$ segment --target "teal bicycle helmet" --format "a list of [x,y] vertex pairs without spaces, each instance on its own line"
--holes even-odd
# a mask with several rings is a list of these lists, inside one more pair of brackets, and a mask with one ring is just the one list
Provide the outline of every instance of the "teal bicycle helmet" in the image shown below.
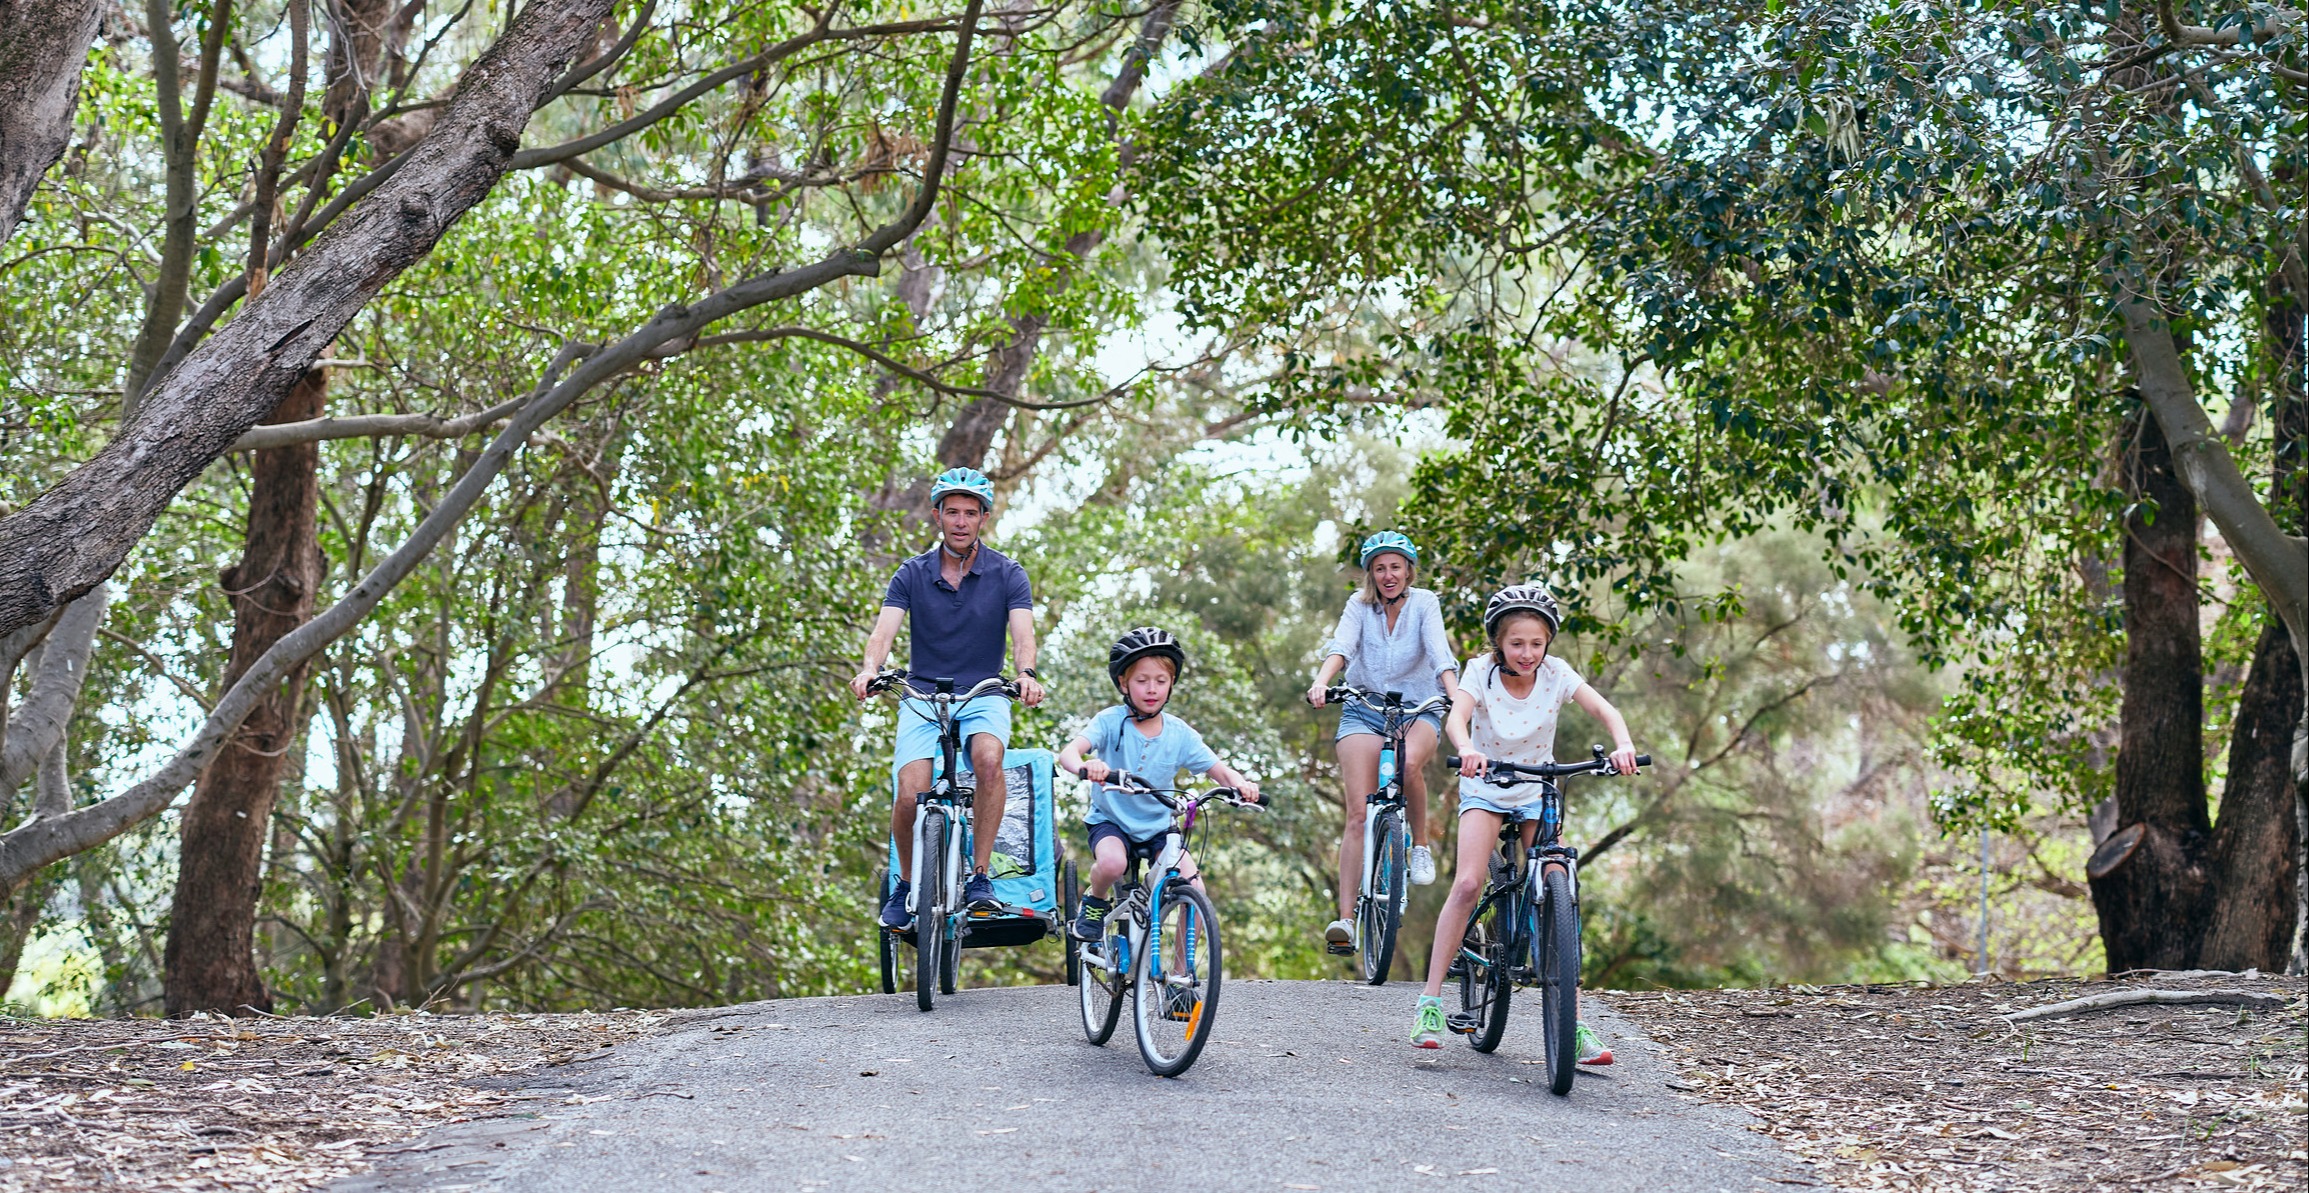
[[1362,541],[1358,566],[1367,568],[1375,557],[1383,553],[1392,552],[1403,556],[1415,566],[1419,561],[1419,551],[1407,536],[1395,531],[1383,531],[1373,534]]
[[930,491],[929,502],[934,509],[944,496],[953,493],[966,493],[979,499],[984,509],[990,511],[994,503],[994,490],[991,480],[975,468],[957,467],[939,475]]

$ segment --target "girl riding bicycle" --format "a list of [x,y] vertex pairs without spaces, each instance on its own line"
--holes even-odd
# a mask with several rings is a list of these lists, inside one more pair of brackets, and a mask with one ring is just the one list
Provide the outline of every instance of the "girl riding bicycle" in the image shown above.
[[[1634,774],[1637,754],[1620,712],[1563,660],[1548,653],[1562,620],[1557,600],[1541,585],[1514,585],[1500,591],[1488,601],[1484,620],[1491,651],[1468,661],[1445,730],[1461,758],[1460,820],[1455,878],[1438,920],[1426,986],[1418,1001],[1413,1046],[1438,1049],[1446,1026],[1440,995],[1449,970],[1460,951],[1469,912],[1481,896],[1489,871],[1488,859],[1506,822],[1540,797],[1537,781],[1503,788],[1480,782],[1490,760],[1537,766],[1551,762],[1558,715],[1566,701],[1574,702],[1605,725],[1615,742],[1611,760],[1617,773]],[[1579,1063],[1609,1065],[1613,1056],[1583,1021],[1576,1030]],[[1529,846],[1538,825],[1526,822],[1522,839]]]
[[[1057,767],[1068,774],[1080,774],[1094,783],[1087,821],[1093,862],[1080,912],[1070,930],[1079,940],[1094,941],[1102,936],[1104,915],[1112,908],[1107,892],[1128,870],[1131,853],[1150,860],[1160,851],[1173,822],[1173,809],[1155,796],[1106,785],[1105,780],[1117,769],[1168,785],[1182,769],[1237,789],[1248,802],[1258,802],[1259,786],[1219,760],[1190,725],[1163,712],[1187,658],[1173,635],[1156,627],[1141,627],[1124,634],[1110,649],[1109,675],[1125,702],[1101,711],[1058,755]],[[1181,857],[1180,874],[1201,886],[1191,857]],[[1085,762],[1084,753],[1095,750],[1098,757]]]
[[[1459,670],[1446,637],[1438,600],[1431,590],[1414,587],[1419,551],[1407,536],[1391,531],[1370,535],[1360,546],[1359,563],[1365,573],[1365,586],[1350,598],[1328,643],[1306,699],[1321,708],[1334,675],[1346,667],[1346,685],[1373,692],[1400,692],[1408,705],[1455,694]],[[1345,814],[1339,850],[1338,918],[1325,929],[1327,947],[1346,952],[1355,938],[1353,918],[1363,867],[1363,829],[1366,799],[1378,786],[1383,729],[1378,714],[1354,702],[1343,705],[1335,744],[1344,784]],[[1407,872],[1413,885],[1434,882],[1424,766],[1435,750],[1441,717],[1430,713],[1413,724],[1404,740],[1405,757],[1399,761],[1412,840]]]

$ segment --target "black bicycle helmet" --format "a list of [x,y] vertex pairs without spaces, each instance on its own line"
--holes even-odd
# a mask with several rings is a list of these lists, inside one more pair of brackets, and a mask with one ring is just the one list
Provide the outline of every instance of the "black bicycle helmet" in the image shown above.
[[1137,659],[1152,655],[1168,658],[1173,663],[1174,679],[1183,672],[1186,660],[1185,653],[1174,636],[1159,627],[1146,626],[1131,629],[1115,641],[1110,650],[1109,672],[1111,681],[1120,691],[1122,677]]
[[1511,613],[1520,611],[1534,613],[1548,624],[1551,635],[1561,630],[1561,612],[1558,602],[1542,584],[1518,584],[1504,588],[1491,597],[1485,609],[1484,624],[1487,635],[1494,633],[1502,619]]

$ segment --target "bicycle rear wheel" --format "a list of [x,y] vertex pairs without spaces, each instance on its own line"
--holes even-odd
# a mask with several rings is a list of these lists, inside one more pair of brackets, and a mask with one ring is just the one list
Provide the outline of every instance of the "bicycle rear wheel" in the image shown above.
[[1544,906],[1541,913],[1540,976],[1543,1030],[1551,1092],[1566,1096],[1575,1081],[1577,1051],[1576,1040],[1578,987],[1580,967],[1580,927],[1578,914],[1571,897],[1569,876],[1561,866],[1550,866],[1543,875]]
[[1401,814],[1391,810],[1380,813],[1374,826],[1369,892],[1364,896],[1360,907],[1363,979],[1373,986],[1385,984],[1390,974],[1401,919],[1402,893],[1407,878]]
[[1486,1054],[1497,1049],[1504,1033],[1513,986],[1509,970],[1512,963],[1509,946],[1512,920],[1508,897],[1486,905],[1480,904],[1470,918],[1457,963],[1463,1016],[1473,1029],[1467,1033],[1471,1047]]
[[915,894],[917,908],[914,923],[917,953],[915,983],[918,1008],[926,1013],[934,1008],[936,987],[943,969],[942,954],[945,939],[945,877],[943,873],[949,827],[946,812],[935,806],[922,809],[917,860],[919,882]]
[[1221,982],[1222,957],[1217,918],[1206,896],[1182,878],[1171,881],[1157,902],[1159,913],[1139,957],[1135,958],[1135,1022],[1141,1057],[1156,1076],[1175,1077],[1186,1071],[1200,1055],[1214,1025]]
[[1126,979],[1124,968],[1114,962],[1123,954],[1125,935],[1119,926],[1127,917],[1119,910],[1109,912],[1106,934],[1094,945],[1080,946],[1078,954],[1079,999],[1083,1026],[1088,1041],[1095,1046],[1103,1046],[1111,1036],[1119,1020],[1120,1003]]

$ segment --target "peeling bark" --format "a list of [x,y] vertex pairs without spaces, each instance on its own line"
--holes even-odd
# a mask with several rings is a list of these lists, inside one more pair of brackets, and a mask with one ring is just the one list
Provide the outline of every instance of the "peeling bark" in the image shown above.
[[611,0],[532,0],[466,74],[438,122],[397,171],[325,232],[234,319],[153,385],[135,418],[95,456],[20,512],[0,519],[0,635],[34,622],[107,578],[179,491],[279,403],[359,310],[395,277],[430,251],[452,223],[490,191],[504,172],[536,105],[611,7]]
[[0,0],[0,241],[5,241],[19,222],[40,178],[61,156],[70,139],[82,71],[97,30],[99,9],[94,0]]

